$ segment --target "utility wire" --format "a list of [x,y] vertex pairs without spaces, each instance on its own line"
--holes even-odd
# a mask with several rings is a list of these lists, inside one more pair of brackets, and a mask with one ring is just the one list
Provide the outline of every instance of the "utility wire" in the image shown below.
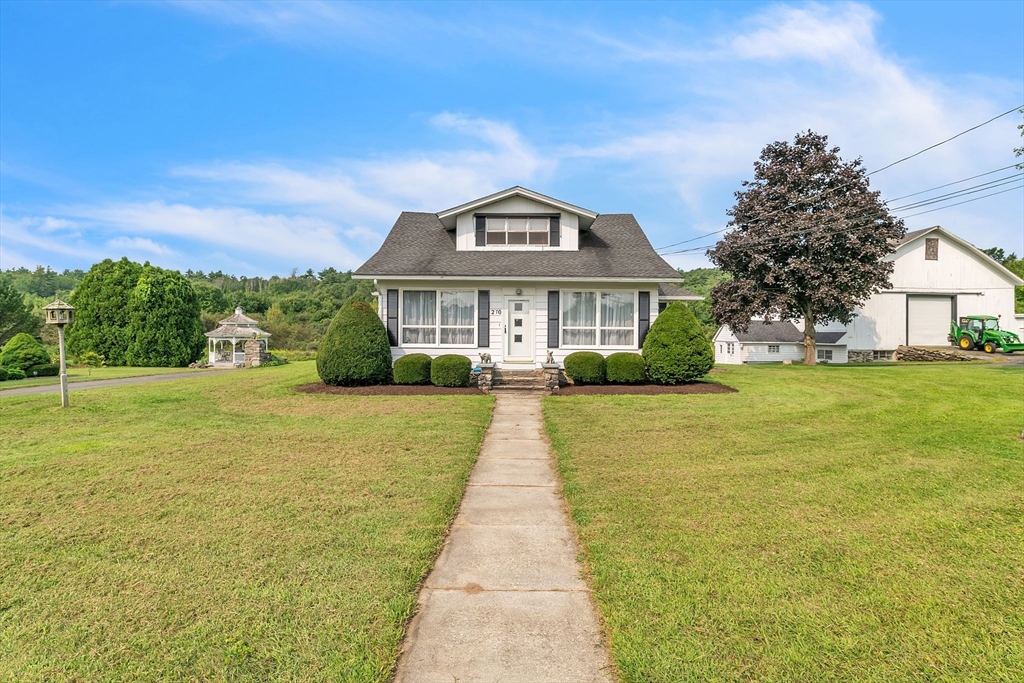
[[1012,168],[1016,168],[1017,164],[1011,164],[1011,165],[973,176],[949,183],[924,190],[888,200],[889,201],[893,202],[922,194],[947,187],[978,178],[989,175]]
[[890,209],[892,211],[903,211],[955,198],[972,194],[1015,182],[1024,177],[1024,173],[1020,173],[993,181],[975,186],[970,187],[954,192],[926,199]]
[[[975,126],[960,132],[955,135],[912,154],[866,174],[870,176],[885,170],[949,142],[965,134],[980,128],[1023,107],[1024,105],[1019,105]],[[659,248],[658,253],[670,248],[702,239],[729,230],[731,226]],[[802,201],[818,198],[836,190],[848,187],[854,183],[849,184],[828,189],[804,199]],[[792,207],[790,206],[770,211],[759,219],[754,219],[750,222],[763,221],[766,217]]]
[[957,206],[1004,193],[1019,189],[1024,188],[1024,184],[986,195],[984,195],[956,203],[905,216],[902,218],[908,218],[925,214],[940,210]]

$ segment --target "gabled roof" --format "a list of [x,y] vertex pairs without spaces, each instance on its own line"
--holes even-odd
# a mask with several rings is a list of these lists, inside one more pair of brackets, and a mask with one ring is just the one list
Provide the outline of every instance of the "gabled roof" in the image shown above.
[[234,314],[226,318],[219,321],[219,325],[240,325],[255,326],[259,322],[244,315],[240,307],[236,307]]
[[597,213],[530,190],[519,186],[515,186],[437,213],[436,215],[448,229],[454,228],[454,216],[514,196],[520,196],[558,208],[564,211],[578,215],[580,219],[579,228],[587,229],[597,217]]
[[659,300],[668,300],[699,301],[705,298],[698,294],[672,284],[666,283],[659,283],[658,288]]
[[538,251],[488,250],[456,251],[455,234],[445,228],[436,213],[403,212],[378,251],[353,273],[357,277],[463,277],[499,279],[533,278],[555,279],[626,279],[664,281],[681,280],[679,273],[655,252],[636,220],[631,214],[604,214],[597,216],[589,231],[580,231],[578,251],[542,250]]
[[925,229],[908,232],[898,244],[900,248],[930,234],[937,232],[963,247],[978,258],[1012,282],[1017,286],[1024,286],[1024,280],[972,244],[952,233],[940,226],[936,225]]
[[259,337],[268,337],[272,335],[254,326],[238,326],[230,325],[222,325],[214,330],[205,333],[205,336],[212,338],[231,338],[246,339]]

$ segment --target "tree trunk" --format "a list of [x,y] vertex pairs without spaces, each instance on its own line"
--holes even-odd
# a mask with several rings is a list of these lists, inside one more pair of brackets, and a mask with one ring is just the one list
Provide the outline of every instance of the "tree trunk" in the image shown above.
[[804,341],[805,348],[804,357],[804,365],[811,366],[816,365],[816,351],[815,328],[815,323],[813,311],[805,310]]

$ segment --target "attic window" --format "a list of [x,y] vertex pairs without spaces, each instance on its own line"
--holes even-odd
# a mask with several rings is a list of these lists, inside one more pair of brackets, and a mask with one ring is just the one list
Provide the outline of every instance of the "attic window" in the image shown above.
[[486,217],[486,245],[547,245],[549,241],[550,217]]
[[938,245],[939,241],[938,238],[925,238],[925,260],[938,260]]

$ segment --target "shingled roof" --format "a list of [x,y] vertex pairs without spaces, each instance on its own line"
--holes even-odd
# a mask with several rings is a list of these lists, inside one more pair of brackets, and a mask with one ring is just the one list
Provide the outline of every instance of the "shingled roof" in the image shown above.
[[659,295],[659,299],[697,300],[703,300],[704,297],[691,291],[675,285],[667,283],[659,283],[658,289]]
[[[792,321],[779,321],[771,323],[756,321],[751,321],[746,332],[733,331],[736,337],[740,342],[803,343],[804,339],[803,333]],[[822,344],[835,344],[847,333],[843,331],[815,331],[816,342]]]
[[513,278],[518,277],[571,278],[589,279],[626,278],[661,280],[680,280],[679,273],[655,252],[632,214],[604,214],[597,217],[590,228],[579,232],[579,251],[535,250],[456,251],[455,232],[445,229],[437,215],[432,213],[403,212],[378,251],[353,274],[363,277],[418,276]]

